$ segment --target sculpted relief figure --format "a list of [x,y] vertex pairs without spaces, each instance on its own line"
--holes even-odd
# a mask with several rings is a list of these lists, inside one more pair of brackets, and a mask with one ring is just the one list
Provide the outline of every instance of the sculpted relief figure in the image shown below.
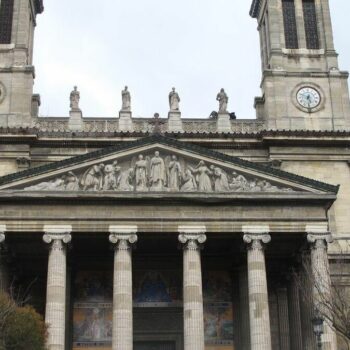
[[181,190],[183,192],[193,192],[197,191],[198,185],[197,187],[197,183],[195,177],[190,169],[187,169],[182,177],[183,183]]
[[68,191],[73,191],[71,192],[77,191],[80,189],[79,182],[79,178],[72,172],[70,172],[66,175],[65,180],[65,190]]
[[180,107],[179,109],[180,98],[179,95],[176,91],[175,88],[172,88],[172,90],[169,94],[169,99],[170,111],[179,111]]
[[226,192],[230,190],[228,177],[226,173],[220,168],[213,165],[210,168],[212,172],[214,175],[215,180],[214,181],[214,190],[217,192]]
[[124,90],[122,92],[122,111],[130,111],[131,109],[131,96],[129,91],[127,85]]
[[120,171],[121,167],[117,166],[117,161],[116,161],[112,164],[106,165],[104,168],[103,190],[107,191],[110,190],[116,190],[117,188],[117,175]]
[[148,164],[147,160],[144,159],[143,155],[138,155],[138,160],[135,165],[136,186],[135,187],[136,191],[148,191]]
[[77,86],[74,86],[74,90],[71,92],[70,97],[70,106],[71,110],[80,110],[79,106],[80,98],[80,93],[77,89]]
[[171,160],[168,165],[168,186],[170,191],[179,191],[181,183],[181,166],[175,155],[173,155]]
[[122,171],[118,179],[118,189],[121,191],[133,191],[134,189],[133,183],[134,175],[134,168],[131,167],[124,171]]
[[214,175],[206,165],[204,161],[200,161],[196,168],[194,169],[189,169],[193,172],[191,173],[197,174],[196,179],[196,180],[198,184],[198,190],[201,192],[212,192],[212,184],[210,176]]
[[81,185],[83,190],[86,191],[88,190],[93,191],[98,191],[103,189],[103,176],[104,164],[98,164],[100,165],[95,165],[88,169],[84,174],[81,180]]
[[51,181],[39,183],[39,184],[31,186],[24,188],[24,190],[31,191],[51,191],[64,190],[65,188],[65,178],[63,177],[59,178],[58,178]]
[[249,188],[249,184],[247,180],[243,175],[239,175],[237,172],[233,171],[232,174],[232,179],[230,184],[229,185],[230,189],[236,192],[240,191],[244,191],[248,189]]
[[150,175],[149,180],[150,186],[150,190],[156,191],[160,191],[164,190],[166,183],[166,172],[164,160],[160,157],[160,155],[158,151],[156,151],[154,156],[151,160],[150,167]]
[[228,96],[225,91],[224,89],[221,89],[217,96],[217,101],[219,101],[219,113],[228,113],[227,109],[228,105],[228,100],[229,100]]

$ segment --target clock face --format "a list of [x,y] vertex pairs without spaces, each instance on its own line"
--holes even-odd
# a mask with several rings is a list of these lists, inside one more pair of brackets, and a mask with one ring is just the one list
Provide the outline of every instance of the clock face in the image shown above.
[[297,100],[299,104],[303,107],[308,109],[312,109],[316,107],[320,104],[321,100],[321,97],[318,91],[311,87],[305,87],[300,89],[297,93]]

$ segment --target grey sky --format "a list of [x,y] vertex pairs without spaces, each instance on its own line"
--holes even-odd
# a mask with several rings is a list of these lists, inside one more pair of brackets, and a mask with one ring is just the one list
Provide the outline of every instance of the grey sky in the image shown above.
[[[257,22],[249,17],[250,0],[98,0],[45,0],[45,13],[38,17],[34,58],[37,76],[34,90],[42,96],[41,116],[67,116],[69,108],[68,95],[76,83],[81,93],[81,106],[85,117],[116,117],[121,106],[120,92],[126,84],[131,90],[134,116],[150,117],[156,112],[166,117],[168,110],[168,93],[174,85],[181,95],[181,109],[184,117],[206,117],[218,106],[214,98],[221,87],[225,88],[230,97],[229,109],[236,112],[239,118],[254,118],[253,98],[260,93],[259,86],[261,74]],[[340,69],[350,71],[349,19],[350,0],[330,0],[332,11],[336,48],[340,56]]]

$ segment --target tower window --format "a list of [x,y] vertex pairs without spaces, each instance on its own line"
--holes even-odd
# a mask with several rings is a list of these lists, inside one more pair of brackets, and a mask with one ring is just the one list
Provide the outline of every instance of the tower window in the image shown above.
[[298,47],[298,38],[296,18],[295,7],[294,0],[282,0],[283,17],[284,21],[285,40],[286,48],[295,49],[299,48]]
[[314,0],[303,0],[303,5],[304,21],[306,37],[306,44],[308,49],[319,49],[319,40],[317,24],[317,18],[315,2]]
[[14,0],[1,0],[0,3],[0,44],[10,44],[11,42],[12,26],[13,16]]

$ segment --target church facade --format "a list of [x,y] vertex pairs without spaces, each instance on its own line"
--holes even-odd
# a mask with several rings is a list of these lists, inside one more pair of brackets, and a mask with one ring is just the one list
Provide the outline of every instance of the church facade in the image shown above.
[[[325,280],[337,277],[332,268],[337,260],[350,258],[350,167],[350,104],[348,88],[348,73],[340,70],[334,45],[328,0],[253,0],[249,14],[257,20],[261,46],[262,76],[262,96],[255,99],[256,119],[235,119],[227,110],[227,96],[224,89],[217,94],[219,109],[210,119],[189,119],[182,116],[180,97],[174,88],[169,95],[169,114],[167,118],[133,118],[128,87],[122,93],[122,108],[117,118],[84,118],[79,105],[80,94],[76,87],[71,93],[69,115],[61,118],[39,117],[40,96],[33,93],[34,69],[32,61],[35,19],[44,9],[42,0],[0,0],[0,289],[21,288],[28,291],[29,302],[44,316],[48,327],[48,350],[316,350],[316,339],[311,321],[314,315],[314,306],[305,300],[295,272],[302,273],[301,257],[309,253],[312,266],[322,266],[319,272]],[[324,350],[346,350],[347,346],[326,321],[322,344]],[[339,282],[350,288],[350,266]]]

